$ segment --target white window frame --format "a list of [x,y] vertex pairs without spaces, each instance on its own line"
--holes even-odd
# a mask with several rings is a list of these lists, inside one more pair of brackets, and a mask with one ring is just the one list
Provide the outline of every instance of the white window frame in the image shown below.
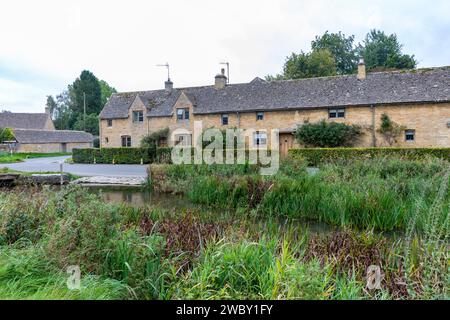
[[[346,114],[346,112],[345,108],[336,108],[332,109],[329,109],[328,112],[328,116],[330,119],[334,119],[345,118]],[[331,115],[334,114],[334,116]]]
[[267,147],[267,132],[263,131],[257,131],[253,133],[253,146],[259,148],[263,148]]

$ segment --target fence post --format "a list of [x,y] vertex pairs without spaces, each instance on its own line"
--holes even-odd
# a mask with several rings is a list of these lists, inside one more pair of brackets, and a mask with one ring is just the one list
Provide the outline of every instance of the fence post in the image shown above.
[[62,186],[64,184],[63,173],[63,164],[64,163],[60,162],[60,185]]

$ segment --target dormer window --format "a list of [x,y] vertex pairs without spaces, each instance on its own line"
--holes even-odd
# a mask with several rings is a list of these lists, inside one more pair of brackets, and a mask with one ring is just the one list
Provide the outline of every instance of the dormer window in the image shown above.
[[177,111],[177,119],[178,121],[189,120],[189,109],[187,108],[178,108]]
[[264,120],[264,112],[257,112],[256,116],[256,120],[259,121]]
[[143,111],[133,111],[133,122],[136,123],[141,123],[145,120],[144,119]]

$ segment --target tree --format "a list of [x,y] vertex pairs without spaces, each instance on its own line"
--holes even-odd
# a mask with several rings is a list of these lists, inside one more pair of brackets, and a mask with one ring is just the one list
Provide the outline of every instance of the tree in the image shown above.
[[3,143],[9,141],[14,141],[15,139],[14,133],[13,132],[11,128],[0,128],[0,143]]
[[357,64],[358,59],[356,50],[354,47],[354,35],[347,37],[340,32],[336,33],[330,33],[327,31],[321,36],[316,36],[315,40],[312,41],[311,47],[313,51],[328,50],[332,55],[335,61],[337,74],[343,75],[344,74],[352,74],[356,70]]
[[398,124],[391,120],[389,116],[386,114],[382,114],[381,117],[381,122],[380,129],[377,131],[381,134],[382,134],[385,140],[389,145],[390,146],[394,145],[397,141],[397,137],[406,129],[405,127]]
[[76,121],[73,126],[73,130],[85,131],[90,133],[95,136],[99,135],[99,122],[98,115],[93,113],[86,115],[86,119],[84,119],[84,115],[82,114],[78,114]]
[[335,61],[331,53],[327,50],[319,50],[309,53],[300,52],[300,54],[292,53],[291,56],[287,57],[283,69],[283,74],[274,77],[268,76],[267,75],[266,80],[293,79],[310,78],[314,77],[331,76],[337,74]]
[[102,80],[100,80],[101,96],[101,104],[102,108],[103,108],[109,98],[112,94],[117,92],[117,90],[113,87],[110,86],[106,81]]
[[99,81],[91,71],[84,70],[81,74],[68,89],[70,94],[72,101],[71,107],[74,112],[82,114],[84,111],[84,93],[86,100],[86,114],[99,114],[103,107],[101,99],[102,99],[101,86]]
[[352,146],[356,141],[358,137],[362,132],[360,127],[356,125],[348,125],[343,123],[329,122],[323,120],[317,123],[306,123],[296,129],[295,137],[300,143],[310,147],[333,147]]
[[54,125],[57,130],[68,130],[73,129],[73,126],[76,121],[77,114],[73,112],[72,107],[72,100],[70,94],[68,90],[67,90],[56,96],[56,108],[54,112]]
[[54,113],[55,112],[57,108],[57,104],[54,98],[50,95],[47,96],[46,106],[49,110],[50,115],[53,117]]
[[362,44],[359,45],[358,50],[359,55],[364,58],[367,70],[380,71],[394,69],[413,69],[418,65],[413,55],[402,54],[402,46],[399,42],[395,34],[387,35],[382,31],[376,30],[374,29],[369,32]]

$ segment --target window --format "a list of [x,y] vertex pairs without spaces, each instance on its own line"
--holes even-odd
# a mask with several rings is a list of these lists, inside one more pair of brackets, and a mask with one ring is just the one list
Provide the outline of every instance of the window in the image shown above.
[[107,125],[108,127],[112,127],[113,123],[113,120],[112,119],[108,119],[107,121]]
[[405,130],[405,141],[414,141],[415,139],[415,130]]
[[264,112],[257,112],[256,117],[257,122],[259,120],[264,120]]
[[123,136],[121,137],[122,141],[122,147],[131,147],[131,137],[129,136]]
[[109,143],[109,138],[107,137],[105,137],[105,143]]
[[342,109],[330,109],[329,112],[329,118],[345,118],[345,109],[341,108]]
[[224,125],[228,125],[229,121],[229,115],[227,114],[222,114],[221,117],[221,124]]
[[258,131],[256,131],[253,136],[254,137],[253,142],[254,146],[261,147],[265,147],[267,144],[267,133]]
[[175,138],[175,143],[176,145],[187,146],[191,146],[191,135],[187,134],[182,134],[180,135],[176,135]]
[[187,108],[181,108],[177,109],[177,120],[181,121],[184,120],[189,120],[189,109]]
[[143,111],[133,111],[133,122],[136,123],[142,123],[144,120]]

